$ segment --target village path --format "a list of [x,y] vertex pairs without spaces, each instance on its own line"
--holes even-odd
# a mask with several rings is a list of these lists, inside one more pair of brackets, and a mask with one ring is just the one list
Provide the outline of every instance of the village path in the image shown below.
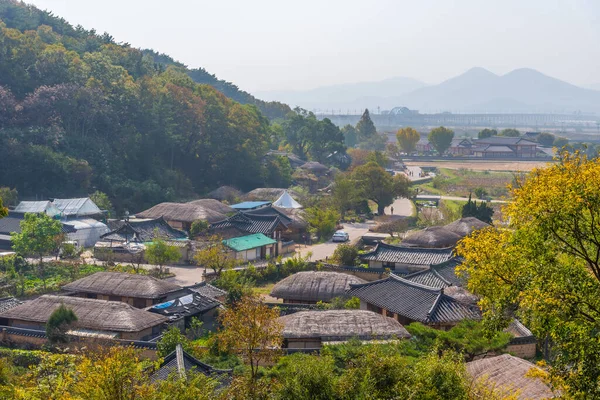
[[[467,202],[468,201],[468,197],[447,196],[445,195],[440,196],[436,195],[417,195],[417,199],[430,200],[435,197],[436,197],[443,200],[448,200],[463,201]],[[489,201],[492,203],[509,203],[507,202],[509,201],[493,199]],[[471,200],[479,201],[483,201],[480,199],[475,198]]]
[[[406,198],[397,198],[391,206],[385,208],[385,214],[388,220],[393,219],[403,218],[412,216],[414,211],[414,206],[411,200]],[[393,207],[393,212],[391,211]]]
[[[301,245],[293,256],[299,255],[303,257],[306,256],[309,252],[312,253],[311,260],[315,261],[324,260],[332,256],[336,248],[341,243],[328,240],[327,242],[310,246],[305,246]],[[354,223],[344,224],[343,230],[349,234],[349,243],[356,241],[368,232],[370,227],[372,227],[376,224],[373,222],[369,222],[365,223]]]

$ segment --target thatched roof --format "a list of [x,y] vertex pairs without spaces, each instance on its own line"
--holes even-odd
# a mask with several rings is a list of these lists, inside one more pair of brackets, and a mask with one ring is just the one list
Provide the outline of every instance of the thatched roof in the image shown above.
[[442,248],[455,246],[457,242],[462,238],[455,233],[443,227],[435,226],[433,227],[428,227],[422,230],[412,232],[400,243],[404,246],[427,248]]
[[74,293],[89,293],[106,295],[123,296],[137,298],[156,299],[177,291],[183,289],[176,284],[145,275],[133,274],[114,272],[98,272],[72,282],[63,286],[63,290]]
[[215,199],[221,201],[227,200],[231,202],[231,201],[242,196],[242,192],[235,188],[230,186],[222,186],[208,193],[205,197],[208,199]]
[[490,226],[490,225],[474,217],[466,217],[455,221],[449,224],[444,226],[445,229],[450,231],[462,237],[468,236],[474,231],[479,229],[483,229]]
[[313,173],[324,173],[329,171],[329,167],[326,166],[318,162],[308,162],[299,167],[302,169],[307,170]]
[[226,214],[236,212],[234,209],[218,200],[208,198],[210,199],[200,199],[188,202],[187,204],[189,204],[203,207],[204,209],[209,210],[223,214]]
[[[212,208],[217,206],[212,201],[222,204],[215,200],[211,199],[204,199],[212,202],[208,204],[178,203],[173,203],[167,202],[158,204],[151,208],[135,215],[139,218],[144,218],[153,219],[162,217],[167,221],[177,221],[187,223],[191,223],[197,220],[205,220],[210,223],[222,220],[228,217],[222,212]],[[223,204],[224,207],[228,207]]]
[[273,297],[298,301],[316,302],[321,301],[329,301],[336,297],[345,296],[351,284],[359,284],[367,282],[350,274],[333,272],[315,271],[306,271],[297,273],[287,277],[276,284],[273,288],[270,295]]
[[7,311],[0,313],[0,318],[12,319],[45,324],[51,315],[62,303],[74,312],[78,319],[75,324],[75,328],[114,332],[137,332],[163,323],[167,321],[165,317],[135,308],[126,303],[66,296],[44,295],[34,300],[28,301]]
[[509,394],[518,391],[518,399],[546,399],[555,397],[549,386],[547,386],[540,378],[531,378],[526,375],[530,369],[537,368],[535,365],[525,360],[506,354],[500,356],[482,359],[467,363],[467,371],[473,379],[482,381],[485,385],[489,385],[504,394]]
[[321,339],[321,341],[343,341],[355,338],[362,340],[370,340],[400,338],[409,338],[410,334],[406,330],[399,322],[391,318],[366,310],[331,310],[327,311],[303,311],[280,317],[279,321],[283,324],[283,338],[288,339]]

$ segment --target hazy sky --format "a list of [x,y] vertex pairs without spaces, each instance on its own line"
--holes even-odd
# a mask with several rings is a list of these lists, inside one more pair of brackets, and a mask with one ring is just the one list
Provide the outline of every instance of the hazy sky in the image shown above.
[[575,84],[600,83],[600,0],[420,0],[370,1],[304,0],[300,1],[272,0],[31,0],[37,7],[50,10],[75,25],[110,33],[117,41],[127,42],[136,47],[151,48],[167,54],[191,67],[203,67],[220,78],[232,81],[244,90],[306,89],[338,83],[380,80],[396,76],[410,77],[435,84],[478,65],[499,74],[521,67],[528,67]]

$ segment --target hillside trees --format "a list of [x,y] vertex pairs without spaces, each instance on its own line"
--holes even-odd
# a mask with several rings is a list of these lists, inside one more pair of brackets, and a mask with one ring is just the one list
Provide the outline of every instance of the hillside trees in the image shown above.
[[517,129],[511,128],[505,128],[507,129],[503,129],[499,134],[499,136],[512,137],[518,137],[521,135],[519,131]]
[[[157,55],[158,64],[152,54],[113,41],[111,37],[71,26],[63,20],[21,3],[7,1],[0,8],[0,56],[0,77],[0,182],[16,189],[24,196],[52,197],[83,196],[96,190],[106,193],[117,212],[139,210],[162,201],[187,197],[223,184],[230,184],[248,190],[264,184],[263,156],[268,151],[272,134],[268,121],[249,97],[246,105],[236,103],[209,86],[195,83],[184,66]],[[320,158],[333,149],[319,142]],[[330,126],[316,133],[326,137],[333,132]]]
[[537,139],[538,143],[543,146],[549,147],[553,145],[555,138],[555,136],[550,133],[544,132],[540,133]]
[[355,147],[358,143],[358,133],[355,127],[349,124],[348,124],[341,128],[341,132],[343,133],[344,137],[344,141],[345,145],[349,148],[351,148]]
[[449,148],[454,137],[454,131],[448,128],[442,126],[431,130],[428,136],[428,139],[438,153],[440,155],[444,154]]
[[510,229],[487,229],[479,231],[460,242],[457,253],[465,259],[460,268],[468,275],[468,289],[482,298],[479,304],[483,311],[484,321],[489,328],[501,330],[513,316],[520,318],[538,338],[546,338],[551,345],[549,357],[551,377],[565,382],[569,394],[574,398],[595,398],[600,396],[600,363],[600,343],[597,335],[600,318],[600,232],[598,224],[600,217],[600,188],[597,183],[597,177],[600,173],[600,161],[590,161],[578,154],[572,155],[563,153],[559,163],[533,171],[512,188],[512,199],[503,210]]
[[399,129],[396,135],[397,140],[400,147],[405,153],[409,154],[415,151],[416,145],[420,138],[419,133],[414,129],[410,127]]

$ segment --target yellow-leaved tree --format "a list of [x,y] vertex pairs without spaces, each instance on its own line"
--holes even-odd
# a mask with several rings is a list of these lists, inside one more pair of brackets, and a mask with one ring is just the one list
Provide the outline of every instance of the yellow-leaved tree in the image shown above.
[[556,164],[534,170],[524,178],[517,180],[511,189],[512,199],[502,211],[509,227],[480,230],[458,244],[457,253],[465,259],[460,269],[468,278],[468,289],[481,297],[480,303],[487,327],[498,330],[505,327],[512,318],[519,317],[537,337],[545,341],[544,349],[548,359],[550,382],[577,398],[600,398],[600,163],[599,159],[589,160],[578,154],[572,155],[564,153]]

